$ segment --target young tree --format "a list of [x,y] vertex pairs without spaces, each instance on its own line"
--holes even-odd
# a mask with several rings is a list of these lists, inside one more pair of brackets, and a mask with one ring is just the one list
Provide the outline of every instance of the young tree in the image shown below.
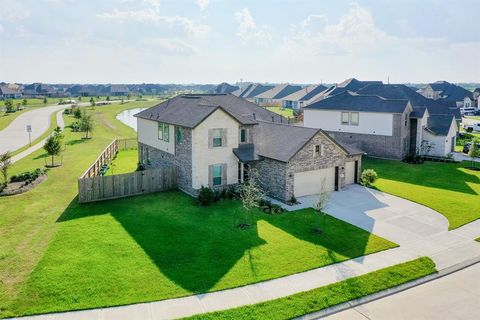
[[472,167],[475,167],[475,159],[480,157],[480,149],[478,146],[480,143],[480,139],[476,138],[472,141],[468,154],[472,159]]
[[26,107],[28,102],[27,103],[27,99],[23,99],[22,101],[22,105],[24,109]]
[[14,112],[13,101],[10,99],[9,99],[5,101],[5,111],[8,113]]
[[427,140],[422,140],[420,146],[420,155],[424,156],[428,156],[428,155],[430,152],[434,147],[434,143],[431,142]]
[[251,220],[250,225],[253,224],[253,213],[252,208],[259,208],[261,201],[266,197],[266,192],[261,188],[260,183],[260,179],[258,171],[252,168],[249,173],[249,179],[243,183],[241,187],[240,194],[240,198],[242,202],[243,206],[251,215]]
[[110,101],[110,96],[106,96],[106,101]]
[[3,178],[3,183],[5,186],[8,182],[8,171],[12,164],[11,159],[12,156],[11,155],[9,151],[6,152],[1,154],[0,155],[0,170],[2,174]]
[[54,164],[54,156],[58,156],[61,153],[62,149],[62,139],[59,138],[54,134],[48,137],[43,147],[46,152],[51,156],[51,165],[53,168]]
[[21,108],[21,103],[16,103],[16,109],[18,112]]
[[131,100],[130,99],[131,96],[129,92],[127,95],[127,100]]
[[73,113],[74,118],[77,119],[81,119],[82,117],[82,113],[81,109],[77,107],[78,108],[74,108]]
[[85,139],[86,139],[90,138],[89,133],[90,135],[94,128],[94,122],[92,117],[91,114],[87,114],[85,110],[83,110],[83,112],[82,116],[80,120],[80,130],[84,132],[85,132]]
[[96,104],[94,99],[95,98],[91,97],[89,103],[90,101],[91,106],[94,107],[95,107]]
[[320,191],[316,200],[313,207],[315,212],[316,213],[321,217],[323,218],[323,226],[318,226],[318,228],[313,228],[313,232],[321,234],[325,232],[326,224],[326,212],[325,214],[324,210],[326,207],[328,200],[330,196],[330,192],[326,191],[325,185],[326,187],[325,179],[322,179],[320,187]]
[[46,104],[48,103],[48,101],[47,97],[44,97],[43,99],[43,103]]

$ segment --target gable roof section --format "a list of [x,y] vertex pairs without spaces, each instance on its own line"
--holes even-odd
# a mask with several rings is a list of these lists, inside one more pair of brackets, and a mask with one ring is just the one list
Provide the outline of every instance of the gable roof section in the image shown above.
[[255,129],[255,134],[254,138],[255,142],[255,152],[259,155],[268,158],[284,162],[287,162],[298,152],[319,132],[323,133],[325,137],[331,141],[341,149],[344,153],[349,154],[349,152],[341,145],[327,134],[320,129],[309,128],[278,123],[259,121],[258,125]]
[[256,96],[256,98],[269,99],[281,99],[297,91],[302,89],[301,86],[298,86],[286,84],[282,84],[274,87]]
[[222,83],[218,85],[214,88],[213,93],[231,93],[239,89],[239,88],[240,87],[231,85],[225,82],[222,82]]
[[201,94],[197,95],[193,94],[191,95],[181,95],[166,101],[136,114],[135,117],[182,126],[190,128],[194,128],[212,113],[219,108],[231,116],[243,125],[252,125],[257,123],[256,119],[281,122],[284,119],[279,115],[258,106],[243,99],[230,94]]
[[430,115],[427,122],[427,126],[426,130],[427,130],[435,135],[445,136],[448,135],[451,126],[454,119],[453,115]]
[[466,97],[473,98],[473,93],[460,86],[450,83],[446,81],[438,81],[429,85],[433,90],[439,92],[442,97],[441,99],[444,99],[448,101],[462,101]]
[[312,85],[314,86],[309,86],[295,92],[289,95],[284,97],[283,100],[292,101],[304,101],[309,100],[313,98],[327,89],[325,86],[321,85]]
[[389,113],[403,113],[408,104],[408,100],[387,99],[377,96],[359,95],[348,92],[344,92],[339,94],[316,102],[305,107],[306,109],[325,110],[336,110],[355,111]]

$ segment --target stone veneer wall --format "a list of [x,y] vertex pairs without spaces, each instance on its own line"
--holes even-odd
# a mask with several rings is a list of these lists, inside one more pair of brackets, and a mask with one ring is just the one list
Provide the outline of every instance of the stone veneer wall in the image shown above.
[[[191,157],[192,153],[192,130],[188,128],[180,127],[182,131],[182,143],[175,142],[175,155],[153,147],[140,143],[139,144],[139,153],[143,147],[149,150],[149,154],[150,162],[146,163],[146,167],[158,168],[170,166],[175,166],[177,169],[177,180],[178,188],[187,193],[195,196],[198,192],[192,188],[192,161]],[[176,139],[176,132],[175,134],[171,139]],[[139,159],[141,159],[141,155],[139,155]]]
[[265,158],[262,160],[251,164],[251,169],[257,169],[260,177],[260,184],[262,188],[266,191],[269,196],[282,200],[286,200],[286,171],[287,163],[267,158]]
[[[407,127],[405,127],[404,122],[405,113],[403,114],[393,114],[393,129],[392,136],[365,134],[342,132],[328,132],[334,139],[348,144],[352,144],[367,153],[367,155],[375,157],[400,160],[404,158],[408,154],[409,146],[410,118],[407,121]],[[406,149],[404,149],[403,143],[404,139],[407,139]]]
[[[286,180],[286,195],[285,200],[289,200],[294,194],[294,173],[329,168],[337,166],[339,167],[339,190],[345,185],[345,162],[347,157],[342,149],[323,134],[324,133],[319,132],[287,163]],[[314,146],[324,144],[324,156],[314,156]]]

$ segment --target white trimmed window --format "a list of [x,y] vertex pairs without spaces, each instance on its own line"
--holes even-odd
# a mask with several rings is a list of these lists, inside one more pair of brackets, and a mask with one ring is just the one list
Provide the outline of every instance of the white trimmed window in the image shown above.
[[165,123],[158,123],[158,139],[167,142],[169,142],[169,124]]
[[213,165],[213,186],[218,186],[222,185],[222,165]]
[[350,115],[350,125],[353,125],[358,126],[359,124],[359,113],[357,112],[351,112]]
[[214,129],[213,132],[213,147],[221,147],[222,145],[222,129]]
[[348,125],[349,123],[349,112],[342,112],[341,115],[341,124],[344,125]]
[[245,143],[249,141],[248,140],[247,129],[245,128],[241,128],[240,133],[240,141],[241,143]]

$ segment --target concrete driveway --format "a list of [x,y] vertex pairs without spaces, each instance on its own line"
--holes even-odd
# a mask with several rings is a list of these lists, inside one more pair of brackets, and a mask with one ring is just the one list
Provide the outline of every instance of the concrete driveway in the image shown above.
[[23,113],[14,120],[4,129],[0,133],[0,154],[8,151],[12,152],[29,144],[29,136],[26,130],[27,125],[32,125],[31,141],[33,141],[44,133],[49,127],[52,114],[58,111],[69,107],[69,105],[53,105],[36,109]]
[[[434,260],[439,270],[476,257],[480,256],[480,243],[474,241],[475,237],[480,237],[480,219],[453,231],[448,232],[448,221],[444,216],[429,208],[414,202],[358,185],[350,185],[340,192],[333,192],[325,211],[329,214],[396,243],[400,245],[400,249],[407,254],[421,256],[429,256]],[[313,206],[316,196],[300,197],[301,207]]]
[[377,300],[333,315],[323,319],[338,320],[343,319],[362,320],[369,319],[374,320],[387,319],[398,320],[403,319],[407,320],[414,319],[478,319],[480,314],[480,264],[477,264],[465,269],[436,280],[382,299]]

